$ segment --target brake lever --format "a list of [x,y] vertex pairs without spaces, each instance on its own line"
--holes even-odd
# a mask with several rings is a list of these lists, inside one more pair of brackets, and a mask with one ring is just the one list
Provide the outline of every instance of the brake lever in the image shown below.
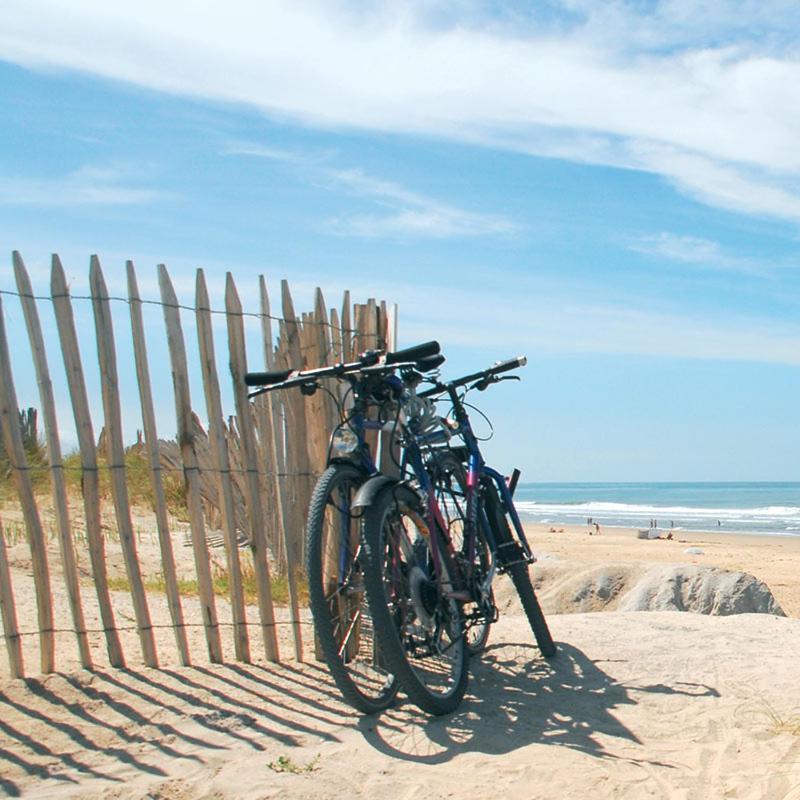
[[472,388],[476,388],[480,391],[485,391],[491,384],[500,382],[506,380],[522,380],[519,376],[514,375],[506,376],[502,376],[492,375],[494,376],[489,376],[477,382]]

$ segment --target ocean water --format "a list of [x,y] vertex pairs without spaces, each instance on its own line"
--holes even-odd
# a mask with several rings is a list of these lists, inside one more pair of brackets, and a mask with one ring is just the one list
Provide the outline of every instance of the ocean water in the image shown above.
[[771,534],[800,535],[800,482],[762,482],[720,483],[520,483],[516,490],[515,501],[522,520],[554,524],[586,523],[589,518],[601,525],[646,529],[654,518],[660,528],[668,529]]

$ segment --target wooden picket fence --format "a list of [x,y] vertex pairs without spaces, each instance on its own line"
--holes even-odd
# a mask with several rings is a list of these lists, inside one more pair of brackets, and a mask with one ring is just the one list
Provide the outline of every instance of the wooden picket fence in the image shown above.
[[[180,304],[165,265],[158,266],[159,300],[141,299],[133,262],[127,262],[127,297],[110,297],[98,257],[91,257],[88,297],[71,297],[59,256],[52,257],[50,295],[36,297],[20,253],[12,254],[17,293],[24,318],[30,350],[20,345],[19,335],[10,343],[0,295],[0,424],[30,551],[37,620],[26,619],[20,629],[2,522],[0,518],[0,608],[12,677],[24,677],[22,637],[38,637],[41,673],[55,672],[60,662],[56,634],[70,632],[81,667],[89,669],[102,657],[102,640],[109,666],[126,666],[123,630],[115,613],[118,596],[110,587],[106,556],[108,525],[104,523],[100,473],[107,469],[117,537],[122,553],[142,662],[152,668],[160,664],[151,612],[152,604],[167,604],[175,650],[160,660],[189,665],[194,657],[186,631],[202,628],[208,660],[218,664],[226,658],[220,634],[221,625],[231,631],[234,659],[251,661],[250,629],[259,628],[265,658],[280,661],[273,582],[277,570],[288,584],[288,618],[295,659],[304,660],[303,627],[308,622],[300,603],[297,582],[302,576],[304,518],[314,480],[324,467],[329,435],[338,420],[337,406],[325,391],[308,398],[295,391],[267,393],[250,402],[242,377],[247,370],[313,367],[349,359],[365,349],[395,347],[396,307],[390,317],[384,301],[352,305],[349,291],[345,291],[340,311],[326,307],[321,289],[316,289],[314,310],[297,316],[288,282],[281,283],[281,315],[273,316],[265,278],[258,279],[259,312],[244,312],[232,274],[226,275],[224,311],[212,310],[204,272],[197,269],[194,304]],[[146,457],[151,484],[164,593],[147,592],[141,571],[131,513],[115,336],[132,338],[142,427],[137,446]],[[33,356],[46,446],[52,505],[70,622],[56,624],[47,542],[34,481],[35,467],[27,463],[11,360]],[[54,314],[60,352],[49,356],[62,358],[78,442],[83,521],[92,581],[81,581],[53,388],[39,310]],[[170,402],[153,394],[142,310],[144,302],[162,307],[170,363],[177,429],[174,442],[158,439],[156,403]],[[184,546],[183,535],[176,535],[165,497],[164,477],[175,469],[183,479],[193,560],[199,620],[189,618],[176,569],[175,546]],[[91,302],[102,397],[90,399],[76,332],[74,302]],[[231,621],[219,620],[209,553],[210,517],[222,529]],[[207,425],[204,429],[191,395],[183,322],[191,313],[196,330]],[[225,316],[229,374],[222,377],[216,363],[212,314]],[[240,547],[244,541],[255,576],[257,609],[245,604]],[[245,317],[258,318],[263,350],[247,359]],[[225,416],[220,380],[230,379],[236,412]],[[102,403],[103,431],[98,445],[90,411]],[[85,609],[89,603],[100,623],[96,631],[87,626]],[[122,317],[111,312],[127,305],[130,329]]]

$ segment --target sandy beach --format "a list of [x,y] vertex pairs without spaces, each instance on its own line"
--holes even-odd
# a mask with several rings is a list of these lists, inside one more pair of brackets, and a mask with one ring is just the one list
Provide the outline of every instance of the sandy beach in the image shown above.
[[[551,663],[542,659],[506,585],[497,586],[507,608],[493,629],[487,653],[473,661],[467,699],[453,715],[431,720],[403,700],[379,717],[361,718],[342,704],[321,663],[268,664],[254,645],[254,664],[207,665],[200,628],[192,632],[195,667],[177,667],[168,635],[158,639],[163,669],[149,670],[137,662],[135,632],[126,633],[127,671],[104,667],[101,643],[96,643],[97,672],[87,673],[68,660],[59,664],[60,674],[20,681],[9,680],[5,660],[0,703],[0,792],[8,796],[183,800],[205,798],[454,797],[465,792],[473,797],[770,798],[776,800],[800,797],[800,698],[796,664],[800,661],[800,606],[793,576],[800,573],[800,538],[676,532],[674,540],[637,540],[635,530],[611,529],[590,536],[582,525],[550,533],[549,526],[528,526],[540,560],[532,569],[545,609],[548,603],[547,570],[578,570],[608,564],[698,563],[750,572],[770,586],[789,617],[755,614],[721,617],[675,612],[548,613],[560,653]],[[13,569],[20,621],[34,624],[32,598],[26,594],[29,567],[18,560]],[[26,637],[26,665],[36,673],[35,637]],[[129,600],[121,594],[114,599],[120,616],[126,618]],[[161,614],[158,596],[150,599],[155,620]],[[702,555],[685,555],[689,546],[702,549]],[[220,618],[228,612],[220,600]]]

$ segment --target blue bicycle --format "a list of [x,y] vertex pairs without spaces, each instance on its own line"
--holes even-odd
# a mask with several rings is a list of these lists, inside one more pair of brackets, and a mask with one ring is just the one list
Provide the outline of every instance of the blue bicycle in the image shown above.
[[[382,475],[370,479],[360,488],[353,504],[364,512],[362,533],[369,564],[363,574],[372,621],[385,665],[397,676],[410,698],[423,709],[437,716],[457,708],[467,687],[469,654],[484,644],[490,626],[498,617],[491,586],[496,575],[508,572],[517,590],[541,653],[548,658],[555,655],[556,648],[531,583],[527,566],[535,560],[512,500],[518,472],[509,481],[485,463],[460,390],[483,389],[510,376],[501,375],[525,364],[525,358],[516,358],[448,383],[435,382],[432,388],[416,394],[413,383],[403,385],[400,397],[404,420],[399,430],[406,473],[399,478]],[[442,461],[442,451],[451,452],[450,464],[466,464],[465,479],[451,482],[446,492],[430,465]],[[433,397],[445,398],[453,405],[449,420],[444,420],[431,409]],[[454,448],[448,443],[456,436],[463,443]]]

